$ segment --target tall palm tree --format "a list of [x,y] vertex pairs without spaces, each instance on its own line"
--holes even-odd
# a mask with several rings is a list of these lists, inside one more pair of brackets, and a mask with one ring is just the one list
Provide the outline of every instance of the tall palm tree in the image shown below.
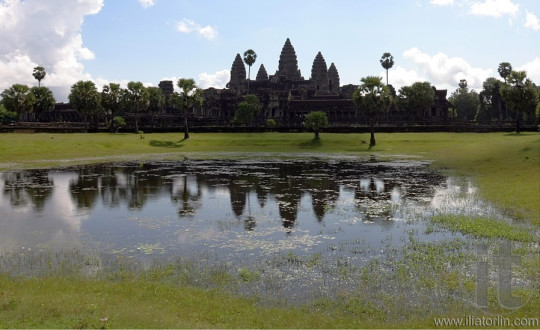
[[149,103],[149,93],[146,87],[140,82],[130,81],[127,86],[127,89],[124,89],[123,102],[126,107],[130,111],[135,113],[135,133],[139,134],[138,125],[138,121],[139,113],[143,111],[147,110]]
[[512,67],[510,63],[508,62],[504,62],[500,63],[498,68],[498,72],[503,79],[504,79],[505,83],[507,83],[507,78],[510,74],[512,71]]
[[37,81],[38,79],[38,87],[42,87],[40,85],[40,81],[45,78],[46,74],[45,70],[42,66],[38,66],[33,69],[33,74],[32,74]]
[[[500,75],[504,80],[505,84],[507,84],[507,79],[510,75],[512,72],[512,67],[510,63],[508,62],[502,62],[500,64],[499,63],[498,72]],[[504,106],[505,112],[505,117],[508,118],[508,109],[505,102]]]
[[244,61],[248,66],[248,87],[247,94],[249,94],[250,74],[250,70],[251,66],[255,63],[257,56],[257,55],[254,50],[250,49],[248,49],[248,50],[244,52]]
[[392,97],[387,86],[383,85],[380,77],[369,76],[361,79],[362,84],[353,94],[353,101],[357,108],[357,111],[367,114],[370,124],[370,147],[374,147],[376,143],[374,133],[374,122],[378,112],[386,112],[392,103]]
[[181,90],[180,93],[175,92],[171,97],[171,103],[175,106],[173,107],[178,107],[181,112],[183,112],[184,118],[184,139],[189,139],[188,122],[187,117],[187,113],[188,109],[193,109],[194,107],[198,107],[202,106],[204,102],[203,93],[202,89],[198,88],[193,78],[182,78],[178,80],[177,85]]
[[386,84],[388,87],[388,70],[393,67],[394,63],[393,57],[390,53],[386,52],[381,56],[380,62],[382,66],[386,71]]

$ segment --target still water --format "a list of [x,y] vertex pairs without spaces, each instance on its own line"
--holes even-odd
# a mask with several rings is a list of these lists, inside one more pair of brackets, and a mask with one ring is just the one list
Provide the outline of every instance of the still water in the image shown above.
[[480,213],[485,211],[476,198],[475,189],[466,181],[449,178],[428,169],[428,163],[415,161],[378,162],[353,159],[264,160],[195,160],[89,165],[54,169],[19,171],[0,173],[0,251],[19,249],[50,249],[71,247],[138,258],[189,256],[203,252],[214,255],[220,259],[245,264],[279,253],[292,253],[299,256],[317,255],[345,258],[353,263],[361,263],[389,246],[398,247],[408,243],[411,233],[419,240],[434,241],[455,237],[451,233],[427,231],[427,215],[461,209]]

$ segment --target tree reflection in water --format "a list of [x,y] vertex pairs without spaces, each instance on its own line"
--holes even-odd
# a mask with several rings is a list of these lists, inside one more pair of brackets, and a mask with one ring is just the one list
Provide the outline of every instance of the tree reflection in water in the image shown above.
[[[373,158],[370,162],[305,160],[287,161],[200,161],[131,163],[81,166],[67,169],[76,173],[69,185],[70,194],[76,208],[83,210],[93,210],[100,201],[104,207],[112,209],[125,205],[131,210],[143,210],[150,200],[169,195],[172,205],[178,205],[178,218],[194,217],[202,207],[213,207],[207,195],[216,191],[223,191],[230,196],[230,209],[237,219],[243,219],[245,231],[253,231],[257,226],[257,218],[252,209],[257,204],[259,209],[265,208],[270,201],[275,201],[283,227],[288,231],[294,228],[303,196],[310,197],[314,218],[321,223],[339,200],[342,193],[352,193],[357,210],[365,221],[391,225],[392,206],[403,199],[425,198],[433,195],[433,186],[443,183],[443,177],[426,169],[426,163],[413,166],[396,166],[390,163],[377,163]],[[13,207],[32,205],[38,213],[42,209],[54,188],[54,173],[49,174],[47,170],[2,173],[3,195]],[[252,199],[258,203],[252,205]]]

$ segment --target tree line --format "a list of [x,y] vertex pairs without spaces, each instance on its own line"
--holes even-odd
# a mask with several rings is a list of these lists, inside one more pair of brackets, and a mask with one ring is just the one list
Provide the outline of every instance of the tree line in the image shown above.
[[[503,80],[493,77],[487,78],[480,93],[469,89],[465,79],[460,80],[458,87],[450,96],[448,100],[452,105],[451,118],[464,121],[489,122],[515,119],[516,132],[520,132],[522,120],[537,121],[540,114],[540,88],[529,79],[525,71],[514,71],[510,63],[502,62],[497,69]],[[104,118],[112,132],[126,125],[125,120],[119,115],[123,110],[134,114],[134,130],[138,132],[139,116],[144,113],[152,117],[163,110],[166,104],[165,96],[159,87],[146,87],[140,82],[130,81],[124,89],[118,84],[112,83],[105,85],[100,92],[92,81],[79,81],[70,88],[69,101],[82,117],[87,129],[89,123],[96,123]],[[386,85],[382,81],[382,77],[368,76],[361,79],[361,83],[353,93],[353,100],[358,112],[367,115],[371,129],[370,145],[376,145],[373,131],[377,117],[388,112],[392,106],[412,113],[416,111],[428,109],[433,104],[435,97],[435,88],[428,82],[416,82],[409,86],[404,86],[396,93],[392,85],[388,83],[388,72],[394,65],[393,55],[385,52],[379,62],[386,71]],[[0,123],[16,121],[18,116],[21,120],[33,120],[42,113],[53,110],[56,102],[50,89],[41,85],[41,81],[47,76],[43,66],[34,67],[33,76],[39,82],[37,87],[30,87],[16,83],[1,93],[0,114]],[[204,102],[203,92],[191,78],[181,78],[176,83],[181,92],[173,92],[167,103],[170,108],[184,115],[184,138],[189,138],[187,115],[188,111],[202,106]],[[249,125],[260,112],[263,107],[256,95],[249,94],[250,73],[248,74],[248,88],[247,93],[237,107],[233,122],[242,125]],[[313,130],[318,139],[320,129],[329,124],[325,112],[312,110],[317,114],[310,114],[305,121],[305,126]],[[244,52],[244,61],[250,69],[258,56],[251,48]],[[267,125],[276,125],[269,119]]]

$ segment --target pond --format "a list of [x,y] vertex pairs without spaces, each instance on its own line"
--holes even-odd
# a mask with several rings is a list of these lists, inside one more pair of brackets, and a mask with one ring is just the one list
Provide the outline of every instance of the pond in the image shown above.
[[[463,235],[440,227],[430,221],[433,215],[450,214],[481,216],[508,221],[497,208],[479,198],[477,190],[468,179],[448,176],[429,168],[429,162],[396,158],[392,161],[341,156],[337,157],[269,158],[218,160],[149,161],[76,166],[51,169],[0,172],[0,272],[25,275],[46,275],[53,269],[62,272],[88,275],[113,274],[119,269],[151,270],[155,267],[174,265],[174,283],[228,289],[241,294],[263,296],[265,301],[294,302],[353,294],[359,290],[366,301],[388,307],[387,297],[394,297],[398,308],[404,308],[400,301],[406,298],[408,308],[431,306],[446,310],[445,300],[472,301],[471,293],[463,283],[472,283],[476,269],[474,252],[478,243],[487,244],[486,240]],[[433,291],[433,281],[441,276],[448,288]],[[529,244],[527,261],[537,254],[538,246]],[[519,283],[529,286],[537,282],[520,275]],[[452,275],[460,279],[456,288]]]
[[278,253],[292,253],[299,256],[318,254],[325,257],[347,258],[350,263],[362,263],[388,246],[398,247],[408,242],[412,232],[421,240],[443,240],[456,234],[426,231],[426,215],[436,212],[448,212],[449,208],[478,209],[475,191],[469,184],[429,170],[427,162],[409,161],[378,162],[374,159],[363,161],[355,159],[314,159],[274,160],[209,160],[159,161],[140,163],[117,163],[1,173],[0,179],[0,249],[46,249],[73,247],[142,258],[156,256],[190,256],[201,252],[244,265]]

